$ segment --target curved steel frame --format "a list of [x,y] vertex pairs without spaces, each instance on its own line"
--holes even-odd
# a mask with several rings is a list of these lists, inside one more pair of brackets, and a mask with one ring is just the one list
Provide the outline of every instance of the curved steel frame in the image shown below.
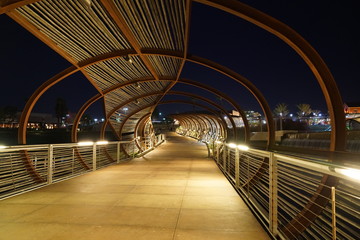
[[[27,103],[21,116],[20,122],[20,126],[18,134],[18,140],[19,144],[26,144],[26,126],[32,110],[38,100],[45,91],[68,76],[86,67],[97,63],[103,61],[127,55],[129,55],[128,51],[120,51],[120,52],[99,56],[82,63],[78,68],[73,66],[65,70],[47,81],[36,90]],[[274,144],[275,138],[274,126],[272,116],[271,110],[260,91],[249,81],[247,79],[231,70],[209,60],[200,57],[188,56],[187,60],[207,67],[213,69],[230,77],[245,86],[253,95],[257,99],[265,114],[268,126],[268,149],[271,149]],[[143,55],[167,56],[169,57],[180,58],[178,52],[162,53],[149,53],[150,49],[146,51],[148,52]],[[113,90],[116,86],[114,86],[99,94],[99,99],[106,92]],[[156,81],[160,81],[163,79],[159,79]],[[137,55],[136,53],[131,55]]]
[[[330,151],[344,151],[346,144],[346,137],[345,118],[342,105],[342,99],[332,75],[323,60],[307,41],[306,41],[296,32],[281,22],[263,13],[240,2],[235,0],[221,1],[223,0],[192,0],[219,9],[239,17],[252,23],[275,35],[281,39],[298,53],[310,68],[318,81],[324,95],[331,118],[331,125],[332,129],[331,136]],[[50,87],[56,83],[41,85],[42,89],[36,91],[31,97],[25,107],[20,121],[19,136],[19,144],[26,144],[26,128],[31,110],[39,97]],[[271,115],[267,103],[264,98],[258,96],[252,87],[248,90],[254,94],[263,109],[267,120],[269,132],[268,146],[269,150],[273,146],[274,132]],[[224,67],[220,66],[221,68],[205,62],[205,66],[214,67],[224,74],[235,79],[233,75],[228,72]],[[7,5],[1,9],[1,13],[22,5],[27,3],[27,1],[21,1],[19,4]],[[324,176],[323,182],[327,187],[335,181],[328,180],[328,176]],[[147,62],[140,48],[136,48],[136,53],[139,54],[143,61]],[[182,59],[196,62],[200,59],[193,58],[189,60],[189,56],[182,55]],[[325,201],[315,198],[314,203],[323,206]],[[119,19],[113,11],[110,12],[119,25]],[[70,60],[75,66],[71,68],[76,68],[76,63]],[[15,13],[12,18],[16,18]],[[156,80],[157,76],[153,74]],[[12,13],[8,13],[10,17]],[[305,229],[307,224],[303,227]],[[188,4],[192,2],[188,1]],[[125,31],[125,34],[129,32]]]

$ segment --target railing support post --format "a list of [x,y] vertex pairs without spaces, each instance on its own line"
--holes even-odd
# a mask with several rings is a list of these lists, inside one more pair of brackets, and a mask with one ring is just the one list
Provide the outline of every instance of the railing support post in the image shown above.
[[96,160],[97,162],[96,157],[96,145],[94,142],[93,147],[93,171],[95,171],[97,167],[96,164],[97,166]]
[[227,150],[228,150],[226,145],[227,144],[223,143],[223,168],[226,173],[226,164],[227,154]]
[[133,141],[133,154],[132,158],[134,159],[135,155],[135,138]]
[[118,142],[117,145],[117,163],[120,163],[120,142]]
[[278,234],[278,181],[277,164],[277,160],[275,156],[274,157],[274,153],[270,152],[269,157],[269,210],[269,229],[273,236],[277,236]]
[[335,187],[331,187],[331,198],[332,214],[332,239],[335,240],[336,240],[336,231],[337,233],[336,224],[336,210],[335,195],[336,191],[335,193]]
[[47,178],[47,182],[48,184],[52,184],[53,180],[53,146],[51,143],[48,148],[48,169],[47,174],[48,172]]
[[236,188],[239,188],[240,186],[240,157],[239,150],[237,147],[235,150],[235,180]]
[[218,165],[219,163],[220,151],[219,153],[220,149],[220,145],[218,142],[216,145],[216,161]]

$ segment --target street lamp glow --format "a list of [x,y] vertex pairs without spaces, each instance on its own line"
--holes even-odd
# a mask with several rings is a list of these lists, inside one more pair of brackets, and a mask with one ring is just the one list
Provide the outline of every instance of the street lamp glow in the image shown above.
[[236,148],[237,145],[233,143],[229,143],[228,146],[231,148]]
[[89,146],[94,144],[95,143],[90,141],[87,141],[83,142],[78,142],[78,145],[81,146]]
[[248,151],[249,149],[249,147],[245,145],[238,145],[238,147],[237,145],[238,149],[244,151]]
[[352,168],[345,169],[335,168],[335,171],[341,174],[354,179],[358,181],[360,181],[360,170],[358,169],[350,169]]

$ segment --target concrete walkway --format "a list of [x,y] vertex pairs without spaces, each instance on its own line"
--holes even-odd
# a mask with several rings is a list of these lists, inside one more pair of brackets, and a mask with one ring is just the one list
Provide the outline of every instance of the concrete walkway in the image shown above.
[[270,239],[247,207],[211,159],[206,158],[207,154],[206,147],[192,139],[176,136],[172,133],[163,145],[145,156],[127,163],[109,167],[69,180],[54,184],[44,188],[11,198],[0,202],[0,240],[44,240],[51,239],[84,240],[103,239],[168,240],[174,239],[179,240],[216,240],[234,239],[238,240],[253,239],[259,240]]

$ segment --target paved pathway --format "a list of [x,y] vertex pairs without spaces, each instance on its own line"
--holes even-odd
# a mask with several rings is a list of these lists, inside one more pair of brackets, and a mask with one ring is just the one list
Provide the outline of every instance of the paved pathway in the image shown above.
[[61,240],[65,239],[72,240],[118,239],[153,240],[202,240],[223,240],[234,239],[238,240],[253,239],[260,240],[269,239],[267,235],[250,211],[211,159],[206,158],[207,154],[205,146],[198,143],[194,140],[170,134],[166,143],[144,157],[120,165],[112,166],[69,180],[58,183],[27,193],[0,202],[0,240]]

